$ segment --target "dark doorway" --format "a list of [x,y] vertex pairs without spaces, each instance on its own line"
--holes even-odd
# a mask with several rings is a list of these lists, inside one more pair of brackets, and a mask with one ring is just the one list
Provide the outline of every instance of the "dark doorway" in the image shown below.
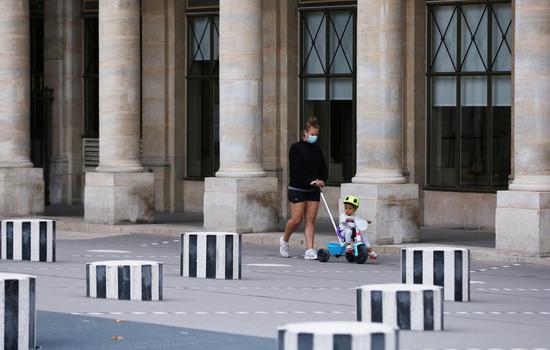
[[31,78],[30,123],[30,157],[31,161],[35,167],[43,169],[43,176],[45,188],[45,205],[49,204],[49,174],[50,170],[49,161],[51,154],[50,125],[51,117],[51,109],[53,98],[53,90],[44,86],[44,0],[30,0],[30,52]]

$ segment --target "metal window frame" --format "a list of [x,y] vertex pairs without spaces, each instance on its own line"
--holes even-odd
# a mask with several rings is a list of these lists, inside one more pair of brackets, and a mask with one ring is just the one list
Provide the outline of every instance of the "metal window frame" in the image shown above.
[[188,14],[194,13],[211,14],[214,12],[219,12],[220,2],[219,0],[217,4],[209,5],[190,5],[190,0],[185,0],[185,7]]
[[[329,124],[326,128],[330,128],[330,78],[352,78],[352,131],[353,139],[352,144],[356,145],[356,114],[357,116],[356,107],[357,103],[356,92],[357,94],[356,81],[357,64],[356,60],[357,54],[357,12],[355,6],[344,6],[340,4],[340,6],[308,7],[299,8],[299,72],[298,76],[299,82],[299,114],[300,124],[299,129],[301,135],[301,125],[303,125],[305,120],[304,79],[311,78],[324,78],[325,82],[325,98],[324,102],[325,108],[328,111],[327,116]],[[329,13],[350,11],[353,19],[352,37],[353,42],[352,73],[330,73],[330,62],[331,62],[329,41],[330,32]],[[304,73],[305,64],[304,59],[304,52],[305,46],[303,41],[304,35],[304,14],[310,12],[323,12],[325,16],[325,38],[324,40],[326,45],[325,56],[326,67],[323,67],[324,73],[318,74]],[[331,134],[329,131],[328,136],[328,154],[325,155],[328,169],[328,175],[327,184],[339,186],[341,182],[331,180],[330,153],[331,155]],[[356,172],[356,146],[352,150],[352,173]]]
[[298,8],[301,9],[311,8],[321,9],[325,9],[337,7],[353,7],[357,6],[357,0],[298,0]]
[[[507,186],[503,187],[493,185],[493,151],[492,146],[493,116],[492,93],[493,76],[511,76],[511,71],[493,71],[493,66],[496,61],[496,54],[493,60],[492,44],[493,36],[493,28],[492,24],[493,18],[496,14],[493,8],[494,4],[511,4],[512,0],[460,0],[448,1],[426,0],[427,33],[426,88],[426,113],[427,117],[426,124],[427,128],[426,137],[427,150],[426,155],[426,181],[424,189],[429,190],[434,190],[464,192],[486,192],[493,193],[499,190],[507,189]],[[461,177],[462,161],[461,153],[462,139],[461,79],[470,76],[483,76],[487,79],[486,134],[487,169],[485,175],[488,181],[488,186],[479,186],[463,185]],[[440,186],[431,184],[431,153],[432,89],[431,81],[433,77],[446,77],[455,77],[456,95],[455,122],[454,129],[457,135],[454,148],[456,186]],[[462,5],[485,5],[487,20],[487,38],[486,71],[462,71],[463,62],[462,57],[462,36],[461,27],[464,16],[462,9]],[[432,46],[433,23],[435,19],[432,8],[442,6],[455,6],[456,16],[456,64],[454,72],[432,72],[434,60]],[[513,13],[510,23],[502,34],[505,35],[513,24]],[[504,43],[502,41],[499,45],[499,51]],[[509,49],[511,44],[504,40]],[[484,20],[482,15],[480,21]]]
[[[190,12],[186,14],[187,47],[186,60],[186,97],[188,102],[190,98],[190,91],[189,84],[191,80],[208,80],[210,83],[210,97],[211,95],[210,105],[212,113],[210,116],[213,126],[214,116],[214,88],[216,83],[219,89],[219,62],[218,65],[218,74],[214,73],[215,62],[214,55],[214,31],[217,31],[219,45],[219,11],[211,11],[209,12]],[[194,58],[190,58],[192,54],[191,49],[192,45],[189,39],[192,32],[191,23],[191,18],[196,18],[198,17],[208,17],[208,22],[207,26],[210,33],[210,41],[209,45],[210,53],[210,66],[208,75],[196,74],[189,74],[192,67]],[[217,152],[219,158],[219,147],[216,151],[215,142],[215,134],[220,132],[212,127],[210,131],[211,145],[213,152],[209,160],[210,173],[203,173],[203,168],[201,163],[201,176],[189,175],[189,166],[190,158],[188,154],[191,144],[189,136],[191,132],[189,125],[189,120],[191,116],[190,111],[190,104],[186,102],[186,116],[185,120],[186,128],[186,171],[185,180],[203,180],[207,177],[214,176],[217,169],[215,169],[215,158],[214,154]],[[215,24],[215,18],[218,18],[218,25]],[[202,40],[197,38],[199,46]]]

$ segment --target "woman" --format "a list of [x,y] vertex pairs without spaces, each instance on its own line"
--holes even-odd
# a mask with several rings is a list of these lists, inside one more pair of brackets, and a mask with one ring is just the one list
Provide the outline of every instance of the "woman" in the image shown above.
[[283,257],[288,257],[289,238],[305,217],[305,233],[307,250],[305,252],[304,259],[309,260],[313,260],[317,259],[317,252],[313,249],[314,243],[314,237],[315,221],[319,207],[320,195],[320,188],[324,187],[328,172],[327,169],[325,159],[319,146],[316,142],[318,137],[319,130],[319,126],[316,118],[312,116],[305,123],[301,141],[294,143],[291,147],[289,153],[289,176],[288,199],[290,203],[291,217],[286,224],[284,236],[280,238],[280,252]]

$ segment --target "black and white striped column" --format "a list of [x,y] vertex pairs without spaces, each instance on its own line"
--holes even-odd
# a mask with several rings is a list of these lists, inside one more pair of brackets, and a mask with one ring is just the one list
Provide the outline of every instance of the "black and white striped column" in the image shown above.
[[336,349],[341,350],[398,350],[398,331],[396,328],[383,324],[351,322],[347,321],[336,321],[334,322],[319,322],[299,323],[289,324],[278,328],[278,350],[332,350]]
[[443,303],[442,288],[438,286],[434,286],[407,284],[376,284],[374,285],[364,285],[356,289],[356,312],[358,321],[367,322],[377,322],[396,327],[405,330],[443,330]]
[[56,256],[56,223],[54,220],[32,219],[10,219],[8,220],[2,220],[0,227],[0,245],[1,259],[8,260],[22,260],[48,262],[55,262]]
[[415,247],[401,249],[401,275],[402,283],[408,283],[443,286],[444,290],[444,299],[448,301],[470,301],[470,253],[468,249],[455,247]]
[[2,303],[0,307],[0,348],[7,350],[36,349],[36,311],[35,307],[36,285],[36,277],[23,274],[0,273],[0,302]]
[[237,233],[219,232],[193,232],[181,234],[180,247],[180,275],[187,277],[225,279],[241,279],[242,253],[242,242],[241,235]]
[[126,300],[159,301],[163,299],[163,263],[150,261],[119,260],[121,261],[105,261],[89,263],[86,266],[86,297]]

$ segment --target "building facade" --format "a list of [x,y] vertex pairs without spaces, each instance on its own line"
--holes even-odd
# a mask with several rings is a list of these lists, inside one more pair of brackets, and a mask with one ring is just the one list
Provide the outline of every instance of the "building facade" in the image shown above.
[[2,216],[40,213],[46,205],[84,205],[85,221],[112,224],[153,220],[155,212],[203,213],[205,229],[256,232],[276,230],[287,218],[288,149],[299,137],[303,120],[316,115],[321,125],[319,142],[329,165],[329,180],[325,193],[335,213],[340,197],[353,193],[362,199],[361,213],[373,219],[372,234],[378,243],[397,243],[417,240],[419,226],[497,231],[497,247],[538,255],[550,255],[550,19],[550,2],[532,0],[185,0],[5,0],[0,3],[0,46],[6,54],[0,56],[0,209]]

